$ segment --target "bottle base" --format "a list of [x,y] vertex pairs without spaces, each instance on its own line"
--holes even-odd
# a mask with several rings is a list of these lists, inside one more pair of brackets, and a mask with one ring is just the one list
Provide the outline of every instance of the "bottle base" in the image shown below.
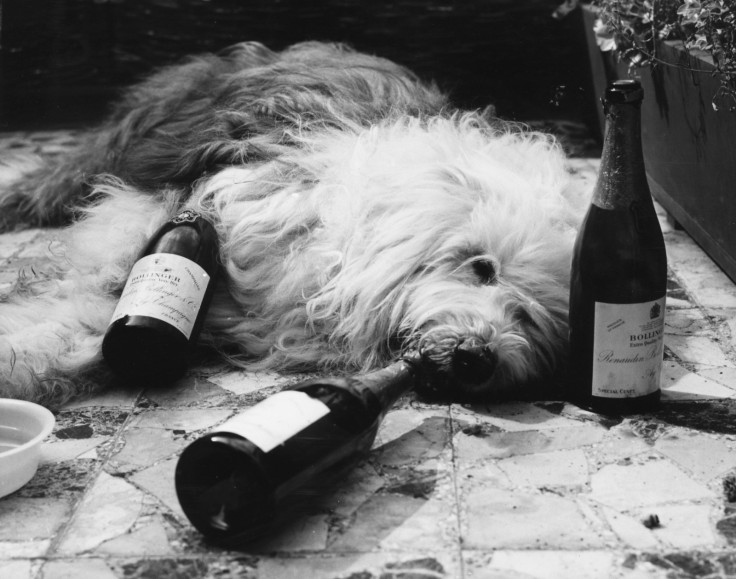
[[583,400],[578,400],[574,401],[577,405],[601,415],[610,416],[622,416],[634,414],[649,413],[657,411],[660,407],[661,403],[661,391],[658,390],[654,392],[644,396],[633,398],[609,398],[594,396],[590,396]]
[[148,384],[160,382],[172,382],[183,374],[186,368],[188,342],[182,334],[177,335],[177,330],[159,322],[163,329],[151,325],[155,323],[145,319],[145,323],[138,323],[141,317],[124,319],[107,333],[102,345],[102,354],[109,367],[120,377]]
[[215,433],[196,440],[183,451],[177,463],[174,479],[178,499],[183,511],[195,528],[214,544],[232,546],[254,540],[267,534],[275,515],[274,504],[274,494],[262,465],[254,456],[259,452],[251,443],[238,436],[225,433]]

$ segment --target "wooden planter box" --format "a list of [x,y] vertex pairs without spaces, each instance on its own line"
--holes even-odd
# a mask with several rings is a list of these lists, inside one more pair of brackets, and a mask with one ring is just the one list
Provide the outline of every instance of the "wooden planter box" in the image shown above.
[[[718,88],[718,80],[709,74],[715,69],[708,55],[689,55],[676,42],[660,42],[657,55],[668,64],[640,69],[640,78],[645,94],[642,110],[642,138],[647,173],[653,196],[732,279],[736,282],[736,112],[713,109],[712,100]],[[602,97],[607,81],[628,77],[628,65],[614,61],[612,54],[604,54],[598,49],[592,30],[596,14],[585,6],[583,17],[596,99]],[[602,130],[604,119],[599,104],[599,126]],[[682,66],[703,72],[685,71]]]

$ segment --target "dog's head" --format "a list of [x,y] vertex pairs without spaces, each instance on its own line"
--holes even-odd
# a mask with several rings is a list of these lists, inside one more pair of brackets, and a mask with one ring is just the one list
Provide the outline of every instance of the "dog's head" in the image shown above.
[[339,336],[349,351],[375,366],[398,354],[418,350],[435,383],[474,392],[498,391],[550,376],[562,360],[566,347],[570,257],[580,207],[572,202],[562,154],[547,136],[491,126],[475,115],[422,123],[415,121],[378,128],[362,136],[350,150],[350,163],[342,167],[346,196],[333,199],[326,220],[331,235],[342,233],[341,262],[310,307],[318,318],[322,306],[335,315],[332,336]]
[[[567,304],[571,249],[580,212],[571,195],[571,179],[564,166],[564,157],[549,137],[489,124],[476,114],[461,117],[399,120],[356,133],[338,132],[310,138],[277,180],[258,177],[221,197],[230,199],[247,194],[253,202],[230,220],[244,236],[227,233],[232,251],[229,268],[232,278],[251,276],[242,285],[261,283],[265,291],[244,304],[251,313],[264,302],[281,317],[268,327],[273,336],[262,343],[280,367],[315,364],[330,367],[373,369],[409,352],[419,352],[434,383],[473,392],[488,392],[511,388],[550,375],[563,357],[567,338]],[[259,250],[244,237],[269,247],[271,261],[255,259]],[[258,219],[245,214],[260,209]],[[268,214],[263,208],[263,199],[269,199]],[[238,265],[236,254],[249,261]],[[273,272],[275,259],[283,265]]]
[[408,283],[406,305],[400,331],[402,351],[418,351],[434,386],[445,388],[460,387],[464,392],[474,394],[495,393],[550,377],[564,359],[567,334],[567,290],[562,272],[569,264],[569,260],[558,254],[563,248],[542,247],[543,239],[525,239],[530,246],[501,249],[474,246],[447,256],[445,262],[429,268]]

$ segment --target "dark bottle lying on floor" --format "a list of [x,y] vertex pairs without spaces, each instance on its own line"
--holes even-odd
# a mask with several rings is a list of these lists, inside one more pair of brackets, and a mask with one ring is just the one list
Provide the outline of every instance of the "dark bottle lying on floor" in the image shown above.
[[198,213],[191,210],[184,210],[165,224],[152,236],[131,271],[103,341],[102,348],[103,357],[114,371],[125,378],[147,382],[173,380],[184,372],[194,344],[200,331],[214,288],[214,282],[218,269],[218,251],[217,234],[213,226]]
[[402,360],[382,370],[356,377],[309,380],[275,394],[224,423],[216,431],[194,441],[181,454],[175,471],[175,482],[178,498],[185,513],[194,526],[211,541],[232,545],[263,537],[267,534],[283,506],[330,469],[336,469],[370,449],[382,419],[397,399],[414,386],[416,377],[414,362]]
[[596,411],[608,414],[625,414],[650,410],[657,406],[660,395],[660,376],[663,356],[665,303],[667,268],[665,245],[646,177],[640,134],[640,108],[643,97],[641,86],[635,81],[615,81],[606,90],[605,105],[607,123],[600,169],[591,204],[577,237],[572,261],[570,303],[570,366],[575,398]]

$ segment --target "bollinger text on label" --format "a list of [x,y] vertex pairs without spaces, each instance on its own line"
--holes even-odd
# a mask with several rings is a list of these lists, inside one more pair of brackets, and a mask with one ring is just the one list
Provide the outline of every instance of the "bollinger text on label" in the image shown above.
[[210,277],[201,266],[182,256],[166,253],[158,253],[143,257],[133,266],[120,299],[112,317],[111,323],[125,316],[140,315],[152,317],[170,324],[183,333],[186,338],[190,337],[209,282]]

